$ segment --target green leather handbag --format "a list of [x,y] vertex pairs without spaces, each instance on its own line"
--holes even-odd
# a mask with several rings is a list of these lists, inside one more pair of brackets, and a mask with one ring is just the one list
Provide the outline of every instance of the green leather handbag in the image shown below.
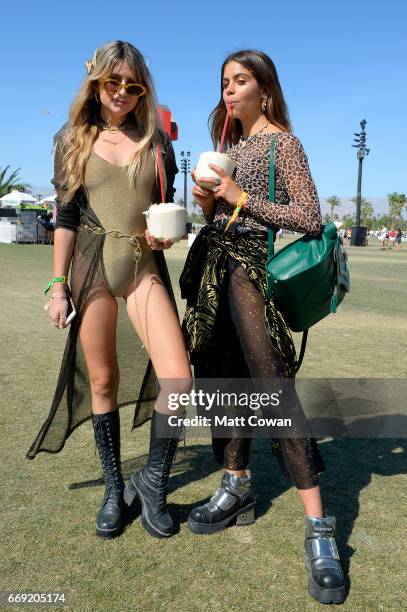
[[[274,296],[290,329],[295,332],[305,331],[329,314],[334,312],[350,288],[349,273],[341,239],[337,232],[336,223],[327,223],[318,236],[305,235],[274,253],[274,230],[269,228],[268,235],[269,252],[266,266],[267,288],[267,297]],[[275,194],[274,138],[270,150],[269,177],[269,201],[275,202]]]

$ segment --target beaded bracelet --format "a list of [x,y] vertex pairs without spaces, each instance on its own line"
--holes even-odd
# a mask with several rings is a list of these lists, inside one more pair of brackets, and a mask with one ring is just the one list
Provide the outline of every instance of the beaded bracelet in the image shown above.
[[53,277],[53,279],[49,282],[47,286],[44,290],[44,293],[47,294],[51,287],[56,283],[68,284],[68,277],[66,276],[61,276],[59,277]]

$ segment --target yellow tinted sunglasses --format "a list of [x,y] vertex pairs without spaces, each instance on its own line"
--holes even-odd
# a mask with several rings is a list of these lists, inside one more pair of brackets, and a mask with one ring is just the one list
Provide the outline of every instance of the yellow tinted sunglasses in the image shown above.
[[116,93],[125,87],[126,92],[130,95],[138,96],[142,96],[146,93],[146,89],[143,85],[131,82],[129,83],[123,83],[118,80],[111,77],[100,79],[99,80],[100,85],[109,93]]

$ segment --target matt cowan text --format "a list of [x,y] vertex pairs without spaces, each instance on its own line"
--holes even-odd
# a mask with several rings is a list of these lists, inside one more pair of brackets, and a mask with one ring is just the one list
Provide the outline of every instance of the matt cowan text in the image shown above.
[[255,415],[234,417],[220,416],[208,417],[196,416],[184,419],[175,415],[173,415],[168,417],[168,422],[170,426],[179,426],[183,424],[186,427],[206,427],[214,425],[214,426],[237,427],[244,427],[248,426],[253,427],[292,427],[292,419],[258,417]]

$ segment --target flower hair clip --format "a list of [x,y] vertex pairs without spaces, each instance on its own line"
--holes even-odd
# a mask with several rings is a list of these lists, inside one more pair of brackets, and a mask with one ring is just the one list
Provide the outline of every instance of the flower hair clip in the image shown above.
[[84,64],[88,75],[91,74],[92,71],[94,67],[94,64],[91,59],[90,61],[85,61]]
[[96,64],[96,58],[97,50],[96,50],[91,60],[85,61],[84,64],[88,75],[90,75],[94,68]]

